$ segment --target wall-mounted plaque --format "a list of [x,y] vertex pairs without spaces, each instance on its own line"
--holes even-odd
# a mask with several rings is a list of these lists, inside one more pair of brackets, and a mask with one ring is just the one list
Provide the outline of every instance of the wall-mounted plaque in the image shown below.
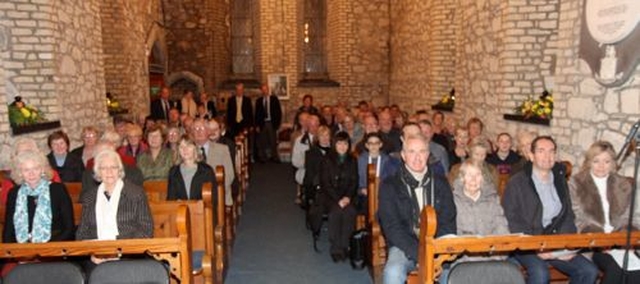
[[640,28],[638,24],[640,20],[640,6],[636,0],[585,0],[579,55],[588,63],[597,82],[605,86],[617,86],[626,82],[640,60]]

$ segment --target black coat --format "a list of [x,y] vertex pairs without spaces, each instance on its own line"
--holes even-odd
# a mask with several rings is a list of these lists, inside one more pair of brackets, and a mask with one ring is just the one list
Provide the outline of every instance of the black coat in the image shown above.
[[337,204],[340,199],[347,197],[355,202],[354,198],[357,194],[358,180],[357,161],[351,155],[347,155],[345,159],[342,163],[339,162],[338,155],[335,151],[330,151],[321,162],[320,175],[320,189],[322,200],[326,204]]
[[[269,103],[271,119],[271,123],[275,131],[280,127],[282,119],[282,112],[280,104],[278,97],[274,95],[269,95]],[[257,127],[264,127],[265,121],[267,114],[264,104],[264,96],[260,96],[256,101],[255,120]]]
[[[402,169],[392,176],[386,179],[380,184],[379,193],[379,202],[378,215],[383,232],[385,236],[388,247],[396,247],[403,251],[408,258],[418,262],[419,239],[414,230],[412,219],[412,202],[414,202],[405,184],[402,179]],[[435,202],[433,202],[436,213],[437,223],[437,229],[436,236],[440,236],[448,234],[456,234],[456,209],[451,189],[446,178],[443,175],[433,174],[433,180],[429,181],[425,186],[424,190],[430,190],[432,182],[435,182],[434,187],[434,196]],[[426,174],[431,176],[431,167]]]
[[320,185],[320,172],[323,161],[328,153],[328,151],[323,151],[320,147],[316,145],[312,145],[305,153],[305,175],[303,181],[303,185],[306,189],[310,190]]
[[522,170],[513,175],[507,183],[503,197],[503,202],[504,212],[509,224],[509,228],[512,233],[522,233],[530,235],[557,234],[568,234],[576,232],[576,227],[574,221],[575,217],[572,209],[572,205],[570,195],[565,177],[566,170],[562,164],[556,163],[552,169],[554,177],[554,184],[559,198],[562,204],[562,208],[560,212],[547,227],[543,227],[542,220],[542,204],[534,184],[532,177],[532,165],[529,161]]
[[174,101],[170,100],[168,101],[169,107],[167,111],[167,114],[165,115],[162,104],[161,99],[156,99],[151,102],[150,107],[150,115],[153,120],[168,120],[168,111],[173,108],[177,108],[180,112],[181,110],[181,105],[179,101]]
[[235,95],[228,99],[227,108],[227,127],[230,137],[235,137],[240,131],[246,128],[253,126],[253,108],[251,103],[251,99],[245,96],[242,97],[242,121],[236,123],[237,103],[237,97]]
[[190,199],[194,200],[198,200],[202,199],[202,187],[204,183],[211,182],[213,191],[213,197],[212,195],[213,204],[217,204],[217,193],[217,185],[213,169],[207,164],[203,162],[199,162],[197,165],[197,170],[191,182],[189,198],[188,199],[184,180],[180,171],[180,165],[173,166],[169,171],[167,195],[167,200],[186,200]]
[[56,170],[58,173],[62,182],[81,182],[84,169],[84,165],[81,157],[74,154],[68,153],[65,159],[64,163],[60,168],[57,164],[53,153],[51,152],[46,156],[52,169]]
[[[58,241],[73,240],[75,236],[74,214],[71,199],[63,184],[54,182],[49,185],[52,219],[51,237],[49,241]],[[5,216],[5,223],[3,231],[3,243],[16,243],[14,223],[13,219],[15,211],[15,207],[19,189],[21,185],[17,185],[8,193]],[[29,222],[31,227],[36,207],[36,199],[28,197]]]

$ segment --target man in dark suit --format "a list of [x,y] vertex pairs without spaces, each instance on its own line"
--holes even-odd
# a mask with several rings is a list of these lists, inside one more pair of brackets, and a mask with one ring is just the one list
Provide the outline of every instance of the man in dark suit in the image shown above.
[[202,103],[204,107],[206,112],[210,119],[216,118],[218,114],[217,113],[217,109],[215,103],[215,98],[209,98],[209,96],[206,92],[202,92],[200,95],[200,103]]
[[160,120],[167,121],[169,117],[169,112],[172,108],[176,108],[180,111],[180,106],[178,102],[169,100],[170,95],[170,91],[168,87],[162,87],[161,91],[158,99],[152,101],[150,107],[151,118],[155,120]]
[[236,88],[235,95],[228,100],[227,109],[227,114],[226,118],[227,120],[228,134],[230,137],[234,137],[243,130],[247,129],[253,125],[253,110],[250,99],[244,96],[244,87],[242,83],[237,83]]
[[257,152],[258,160],[263,162],[268,160],[277,161],[278,159],[277,152],[276,131],[280,128],[282,114],[279,100],[277,96],[269,92],[269,87],[265,83],[261,87],[262,96],[256,100],[256,107],[255,116],[258,135]]

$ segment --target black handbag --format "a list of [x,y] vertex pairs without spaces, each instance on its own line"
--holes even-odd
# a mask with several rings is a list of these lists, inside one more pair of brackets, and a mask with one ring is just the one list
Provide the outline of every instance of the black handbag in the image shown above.
[[365,268],[369,262],[370,259],[368,255],[370,250],[370,236],[369,232],[365,229],[360,229],[353,233],[350,239],[350,261],[352,268],[360,270]]

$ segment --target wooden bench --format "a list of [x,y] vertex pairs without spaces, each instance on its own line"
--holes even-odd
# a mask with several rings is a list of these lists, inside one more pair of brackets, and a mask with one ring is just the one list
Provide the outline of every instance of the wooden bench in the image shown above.
[[[169,265],[172,277],[180,283],[193,283],[192,271],[191,228],[189,208],[187,205],[181,205],[177,208],[171,208],[173,218],[166,218],[161,223],[176,230],[168,230],[173,234],[146,239],[135,239],[100,241],[93,240],[18,244],[0,244],[0,258],[9,259],[25,259],[58,257],[63,258],[71,256],[87,256],[92,255],[105,256],[137,254],[147,254],[152,256],[156,259],[165,262]],[[4,206],[2,209],[2,216],[4,216]],[[161,210],[156,208],[151,210]]]
[[151,180],[143,182],[143,188],[146,194],[149,201],[152,202],[163,201],[167,200],[168,184],[168,180]]
[[[168,186],[166,180],[155,180],[153,181],[146,181],[143,183],[143,187],[147,195],[149,202],[162,201],[166,200]],[[82,190],[82,182],[66,182],[64,184],[71,199],[73,203],[80,203],[80,197]]]
[[[190,227],[190,233],[192,237],[190,245],[191,252],[196,251],[203,251],[202,262],[202,269],[194,272],[195,280],[199,283],[211,283],[215,282],[222,283],[228,262],[225,247],[226,240],[224,234],[224,192],[223,183],[219,183],[217,190],[218,200],[216,207],[218,219],[214,219],[214,208],[211,183],[205,183],[202,190],[202,200],[175,201],[155,200],[149,203],[154,222],[154,237],[160,237],[177,235],[179,227],[173,221],[180,206],[188,206],[191,223],[195,225]],[[76,224],[80,222],[82,208],[80,203],[74,203],[74,216]],[[218,166],[220,178],[224,180],[223,166]],[[1,222],[4,222],[4,206],[0,210]]]
[[[452,261],[464,254],[481,253],[507,253],[519,250],[524,251],[528,250],[541,251],[564,249],[584,249],[617,247],[623,247],[626,243],[626,233],[622,232],[610,233],[564,234],[557,235],[529,236],[508,235],[504,236],[470,237],[462,237],[439,239],[435,238],[437,224],[435,208],[428,206],[421,213],[420,242],[418,272],[409,276],[408,283],[433,283],[442,270],[442,264],[447,261]],[[631,237],[631,244],[635,247],[640,247],[640,231],[633,231]]]
[[367,184],[368,206],[367,226],[370,232],[371,240],[371,263],[370,272],[374,283],[382,283],[382,273],[386,259],[386,251],[387,253],[386,243],[379,223],[377,218],[378,204],[378,193],[380,180],[376,175],[376,169],[373,164],[369,164],[367,168]]
[[65,182],[64,184],[67,191],[71,199],[72,203],[80,203],[80,197],[82,190],[82,183],[80,182]]

